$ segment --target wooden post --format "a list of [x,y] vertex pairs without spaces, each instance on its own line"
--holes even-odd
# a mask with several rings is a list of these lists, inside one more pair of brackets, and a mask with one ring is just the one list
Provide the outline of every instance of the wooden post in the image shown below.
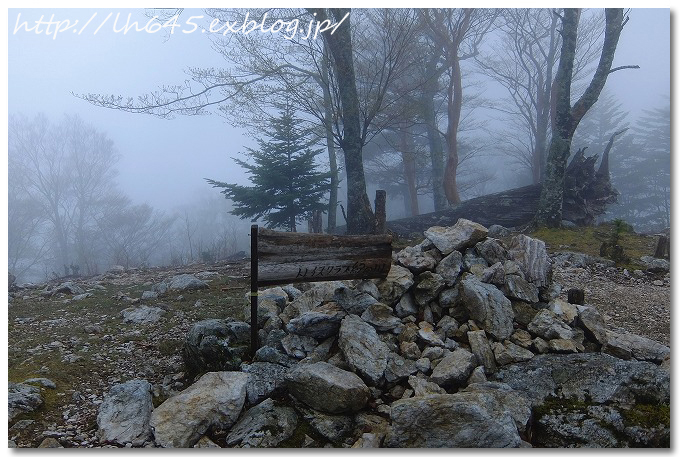
[[250,346],[251,354],[253,358],[258,348],[258,296],[257,297],[258,289],[258,226],[254,223],[251,227],[251,290],[250,294],[251,308],[251,342]]
[[376,190],[375,205],[375,213],[376,221],[375,234],[385,234],[386,216],[386,190]]

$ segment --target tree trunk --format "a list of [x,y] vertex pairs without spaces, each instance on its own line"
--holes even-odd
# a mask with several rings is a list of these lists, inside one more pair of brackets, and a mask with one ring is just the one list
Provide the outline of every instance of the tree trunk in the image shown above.
[[606,25],[604,42],[599,63],[592,80],[580,99],[572,107],[570,102],[572,76],[576,47],[578,23],[580,14],[578,9],[565,9],[562,21],[562,46],[559,64],[554,83],[555,113],[553,134],[549,151],[546,173],[539,206],[534,223],[538,226],[557,227],[561,224],[564,193],[564,176],[573,135],[581,119],[597,100],[609,74],[620,34],[624,24],[622,9],[606,9]]
[[443,187],[444,165],[443,153],[444,149],[442,139],[436,121],[435,105],[434,100],[438,92],[439,87],[438,82],[440,74],[436,69],[437,62],[440,56],[436,55],[427,62],[426,69],[426,80],[423,86],[423,90],[421,98],[421,107],[423,120],[426,128],[430,158],[432,169],[432,185],[434,208],[436,212],[447,208],[447,202]]
[[339,178],[338,167],[332,128],[332,118],[331,95],[329,87],[329,81],[328,52],[326,46],[324,46],[324,55],[322,61],[322,70],[326,79],[323,85],[324,107],[324,114],[326,143],[328,152],[330,173],[330,189],[328,210],[327,232],[331,233],[335,230],[337,223],[337,213]]
[[[367,193],[365,177],[363,165],[359,102],[356,84],[350,28],[350,16],[332,34],[328,31],[322,33],[333,59],[342,109],[343,135],[341,144],[345,157],[345,168],[347,176],[347,234],[365,234],[372,233],[375,228],[375,219]],[[337,24],[349,10],[332,8],[330,12]],[[328,19],[325,9],[310,9],[312,13],[317,12],[317,19],[322,21]]]
[[402,125],[400,131],[400,146],[402,159],[404,170],[404,176],[408,191],[409,199],[409,209],[411,217],[419,214],[419,208],[416,181],[416,173],[415,148],[412,137],[406,126]]
[[462,78],[459,59],[456,51],[450,56],[451,74],[449,85],[447,113],[448,117],[447,137],[448,149],[447,161],[444,176],[444,186],[445,194],[449,204],[458,204],[461,200],[458,192],[456,178],[458,163],[457,136],[462,106]]

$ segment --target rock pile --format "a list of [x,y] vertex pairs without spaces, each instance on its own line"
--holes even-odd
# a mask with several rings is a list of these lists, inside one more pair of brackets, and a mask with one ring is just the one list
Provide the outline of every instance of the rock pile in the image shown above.
[[260,293],[258,320],[260,347],[252,361],[242,362],[249,337],[247,322],[200,321],[189,333],[183,352],[189,373],[208,372],[184,391],[165,401],[154,412],[146,412],[156,444],[165,447],[209,447],[216,441],[229,446],[462,447],[575,446],[667,446],[669,442],[669,348],[639,336],[610,332],[595,307],[577,306],[560,299],[560,287],[552,282],[552,266],[543,241],[517,234],[507,245],[489,236],[485,227],[462,218],[454,227],[430,227],[423,242],[394,254],[394,263],[386,280],[318,283],[303,290],[290,286],[270,288]]

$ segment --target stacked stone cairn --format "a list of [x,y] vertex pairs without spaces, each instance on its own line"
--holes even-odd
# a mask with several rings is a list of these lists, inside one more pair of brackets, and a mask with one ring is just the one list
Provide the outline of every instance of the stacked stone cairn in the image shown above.
[[[241,362],[249,343],[249,322],[210,320],[197,323],[189,333],[183,352],[190,376],[199,375],[196,382],[149,412],[146,422],[134,425],[139,436],[126,436],[127,442],[168,447],[216,447],[207,435],[230,447],[398,447],[667,446],[669,441],[670,348],[643,337],[606,330],[603,318],[594,307],[574,305],[560,299],[560,286],[552,282],[551,260],[542,241],[520,234],[503,243],[481,225],[461,218],[455,226],[428,228],[423,242],[395,253],[389,275],[383,280],[320,283],[270,288],[259,293],[260,348],[251,362]],[[102,421],[99,427],[105,437],[107,425]]]

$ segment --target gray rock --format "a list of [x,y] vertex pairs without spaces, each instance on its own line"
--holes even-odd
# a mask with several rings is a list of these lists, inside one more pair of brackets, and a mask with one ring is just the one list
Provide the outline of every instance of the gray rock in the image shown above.
[[248,402],[252,405],[259,403],[271,395],[282,391],[285,387],[285,376],[288,372],[288,368],[275,363],[261,362],[253,362],[253,363],[241,365],[241,371],[249,374],[248,383],[246,389]]
[[425,379],[414,376],[409,376],[408,383],[411,387],[416,397],[423,396],[441,394],[446,394],[446,392],[443,388],[436,384]]
[[465,349],[459,348],[452,353],[441,360],[434,369],[430,377],[431,381],[443,387],[457,386],[465,383],[475,366],[477,366],[477,361],[475,355]]
[[258,300],[260,302],[271,301],[278,308],[279,312],[283,310],[288,303],[289,295],[282,287],[274,287],[263,290],[259,293]]
[[504,293],[508,298],[520,300],[530,303],[537,303],[539,300],[538,288],[521,277],[517,275],[506,275],[503,290]]
[[442,259],[436,267],[435,272],[440,275],[449,287],[453,286],[457,280],[463,268],[463,255],[458,251],[453,251]]
[[348,289],[343,283],[338,281],[323,282],[315,283],[313,287],[303,293],[287,305],[280,316],[285,325],[292,319],[305,312],[313,310],[327,301],[334,300],[347,311],[340,300],[336,300],[336,289]]
[[431,369],[431,363],[430,359],[423,357],[421,357],[415,361],[415,366],[418,371],[424,374],[426,374],[430,373]]
[[468,339],[472,353],[476,356],[478,363],[484,366],[485,372],[490,374],[495,372],[497,368],[494,353],[489,342],[486,337],[484,330],[473,331],[467,332]]
[[[491,396],[485,395],[482,401],[474,398],[474,392],[463,396],[459,394],[447,394],[420,396],[396,401],[392,404],[390,415],[392,426],[384,442],[385,447],[417,447],[426,448],[445,447],[449,448],[512,447],[519,447],[521,442],[513,418],[509,413],[497,414],[498,408],[489,408],[489,404],[494,401]],[[478,393],[476,397],[481,397],[485,394]]]
[[444,343],[437,333],[435,331],[431,323],[423,321],[419,323],[418,339],[424,343],[429,346],[439,346],[443,347]]
[[289,391],[294,397],[309,406],[317,410],[333,414],[357,411],[364,407],[370,396],[370,392],[367,386],[356,374],[343,370],[324,362],[319,362],[311,364],[300,364],[288,373],[286,377],[286,384]]
[[52,389],[56,389],[56,385],[55,382],[47,378],[30,378],[23,381],[23,384],[31,384]]
[[356,284],[355,289],[360,292],[364,292],[367,293],[377,300],[379,301],[381,298],[380,293],[377,286],[373,280],[361,280]]
[[411,293],[405,293],[401,298],[395,306],[394,311],[397,317],[402,318],[411,315],[416,315],[418,312],[418,307]]
[[460,218],[453,227],[441,227],[437,226],[431,227],[424,232],[425,237],[431,241],[443,255],[447,255],[456,250],[462,251],[469,247],[473,246],[487,236],[488,230],[480,224],[470,221],[466,219]]
[[608,267],[613,267],[616,263],[611,260],[578,252],[563,251],[553,254],[552,259],[554,266],[585,268],[592,265],[599,264]]
[[528,424],[532,413],[530,402],[521,394],[515,391],[507,384],[496,382],[482,382],[471,385],[459,392],[463,396],[470,394],[479,401],[488,401],[487,408],[496,412],[499,416],[505,413],[509,413],[513,419],[518,430],[521,434],[525,433]]
[[452,287],[454,288],[445,289],[440,293],[439,300],[439,305],[443,308],[448,308],[456,306],[458,304],[459,296],[459,287]]
[[310,311],[304,312],[297,317],[290,320],[286,327],[288,332],[319,339],[324,339],[336,335],[340,327],[340,323],[346,314],[341,308],[334,303],[329,303]]
[[605,323],[603,318],[595,308],[591,306],[578,306],[578,314],[577,323],[579,327],[583,329],[587,338],[591,341],[600,345],[606,345],[608,341],[606,331]]
[[285,291],[288,296],[288,299],[292,301],[301,296],[303,292],[297,288],[291,285],[282,285],[284,286],[280,286],[283,291]]
[[489,265],[485,259],[477,254],[477,252],[474,248],[470,248],[465,251],[463,258],[463,268],[477,275],[481,275],[484,269],[486,269]]
[[670,348],[657,342],[647,338],[629,333],[619,333],[607,330],[606,331],[607,344],[602,349],[603,352],[625,360],[631,357],[640,360],[660,363],[670,355]]
[[302,406],[296,405],[297,409],[303,418],[311,427],[315,431],[324,438],[332,443],[339,444],[341,440],[351,434],[354,425],[354,421],[352,415],[346,415],[328,414],[309,408]]
[[46,437],[38,446],[38,448],[64,448],[64,446],[60,444],[58,440],[56,438],[52,437]]
[[22,413],[34,411],[44,403],[39,388],[25,384],[9,382],[8,386],[8,418],[10,422]]
[[318,344],[318,341],[312,337],[293,334],[287,334],[281,341],[284,350],[289,356],[298,359],[302,359],[311,353],[315,349]]
[[479,366],[474,368],[470,376],[467,381],[468,386],[475,383],[482,383],[487,382],[487,378],[484,371],[485,370],[483,366]]
[[80,295],[86,293],[81,287],[70,281],[62,283],[50,292],[51,296],[58,293],[62,293],[72,295]]
[[398,265],[392,265],[390,270],[386,278],[378,281],[377,286],[380,293],[382,302],[390,306],[394,305],[411,287],[414,283],[413,275],[410,270]]
[[416,275],[425,271],[432,271],[437,264],[436,259],[430,254],[422,251],[422,249],[418,246],[409,246],[396,253],[396,260],[398,264],[408,269]]
[[511,334],[513,330],[513,319],[514,315],[511,303],[503,294],[499,289],[492,285],[483,283],[473,276],[469,276],[461,282],[461,299],[471,318],[476,322],[493,337],[500,340],[508,338]]
[[572,304],[560,299],[553,299],[548,305],[548,310],[561,319],[567,324],[571,326],[575,323],[576,318],[579,314],[578,310],[576,305]]
[[414,296],[415,300],[420,306],[424,306],[433,301],[446,286],[444,279],[438,274],[427,271],[420,274],[416,279],[416,285],[414,289]]
[[156,292],[152,291],[148,290],[150,291],[143,291],[141,298],[141,300],[152,300],[158,298],[159,294]]
[[524,394],[534,405],[540,405],[549,397],[558,394],[558,398],[574,400],[596,404],[614,404],[628,405],[639,403],[667,404],[670,400],[670,374],[651,362],[625,361],[602,353],[581,353],[577,354],[550,354],[538,355],[523,364],[511,364],[501,368],[492,379],[508,384],[511,388]]
[[649,256],[643,256],[639,259],[645,266],[647,271],[655,273],[659,273],[666,272],[670,271],[670,262],[665,259],[656,258]]
[[379,331],[383,332],[392,330],[401,324],[401,320],[392,314],[392,308],[381,303],[375,303],[367,308],[361,316],[362,319],[375,327]]
[[513,301],[512,306],[514,314],[514,320],[521,325],[526,326],[534,319],[536,315],[539,311],[530,304],[520,301]]
[[546,309],[539,312],[527,326],[527,330],[534,335],[541,337],[547,340],[560,338],[561,339],[571,339],[574,335],[573,330],[563,321],[550,311]]
[[153,408],[151,389],[151,384],[145,380],[132,380],[121,384],[117,384],[112,387],[101,403],[97,417],[98,435],[100,441],[106,443],[113,443],[123,445],[130,443],[134,446],[140,446],[152,438],[151,428],[149,424]]
[[510,259],[518,263],[524,274],[526,280],[532,283],[537,287],[547,287],[552,281],[552,263],[547,253],[546,247],[543,241],[520,234],[512,238],[510,244],[508,251]]
[[255,356],[253,360],[255,362],[266,362],[280,365],[286,367],[290,367],[294,366],[297,362],[297,360],[286,355],[279,351],[275,348],[270,346],[263,346],[256,351]]
[[403,356],[410,359],[415,360],[420,358],[421,352],[418,346],[415,342],[405,341],[400,342],[400,351]]
[[497,342],[493,343],[493,352],[497,364],[501,366],[513,363],[517,363],[527,361],[534,357],[534,354],[530,351],[515,344],[508,340],[507,340],[502,343]]
[[194,448],[220,448],[220,446],[215,443],[206,436],[202,436],[198,441],[193,447]]
[[350,314],[344,318],[341,324],[338,343],[349,365],[356,371],[371,385],[377,385],[383,376],[387,363],[388,356],[390,352],[388,347],[381,341],[373,327],[357,316]]
[[488,238],[482,241],[481,241],[475,245],[475,249],[480,256],[490,265],[500,262],[501,264],[510,258],[505,247],[499,240],[492,238]]
[[416,362],[412,360],[406,359],[395,353],[390,353],[384,375],[387,382],[398,382],[409,377],[417,371]]
[[343,309],[349,314],[361,315],[369,306],[378,303],[374,296],[367,292],[356,290],[343,286],[336,289],[334,293],[333,300]]
[[503,238],[511,235],[512,234],[511,230],[503,226],[496,224],[489,226],[488,232],[488,236],[492,238]]
[[575,353],[579,352],[578,348],[576,344],[573,340],[561,339],[553,339],[548,342],[549,352],[556,353],[564,353],[562,354],[571,353]]
[[182,275],[177,275],[171,278],[168,283],[168,289],[176,291],[185,291],[206,289],[210,288],[208,284],[192,275],[188,274],[180,274]]
[[[196,322],[188,332],[182,348],[182,356],[189,376],[208,371],[220,371],[237,370],[241,363],[241,356],[247,351],[248,347],[243,341],[242,326],[234,323],[230,323],[217,319],[210,319]],[[249,330],[250,327],[245,324]]]
[[144,305],[136,308],[127,308],[121,311],[121,315],[123,322],[145,325],[153,324],[159,321],[161,317],[165,312],[162,308],[156,307],[151,307]]
[[505,270],[502,263],[498,262],[494,264],[483,270],[481,278],[480,278],[482,282],[489,283],[494,285],[498,287],[502,287],[505,283],[506,279],[506,275]]
[[532,346],[532,338],[530,333],[525,330],[521,329],[517,329],[510,337],[510,341],[519,346],[525,349],[530,349]]
[[240,414],[246,398],[246,393],[248,374],[239,372],[211,372],[205,374],[195,383],[183,391],[168,399],[153,411],[150,423],[153,430],[156,443],[163,447],[192,447],[198,440],[211,426],[215,430],[227,430],[233,425]]
[[232,428],[227,436],[226,441],[229,446],[242,447],[273,448],[277,446],[282,442],[291,437],[297,425],[298,419],[296,412],[292,407],[276,406],[272,399],[267,399],[258,405],[248,410]]
[[446,316],[442,317],[437,323],[436,327],[438,333],[442,339],[453,338],[460,325],[453,316]]

